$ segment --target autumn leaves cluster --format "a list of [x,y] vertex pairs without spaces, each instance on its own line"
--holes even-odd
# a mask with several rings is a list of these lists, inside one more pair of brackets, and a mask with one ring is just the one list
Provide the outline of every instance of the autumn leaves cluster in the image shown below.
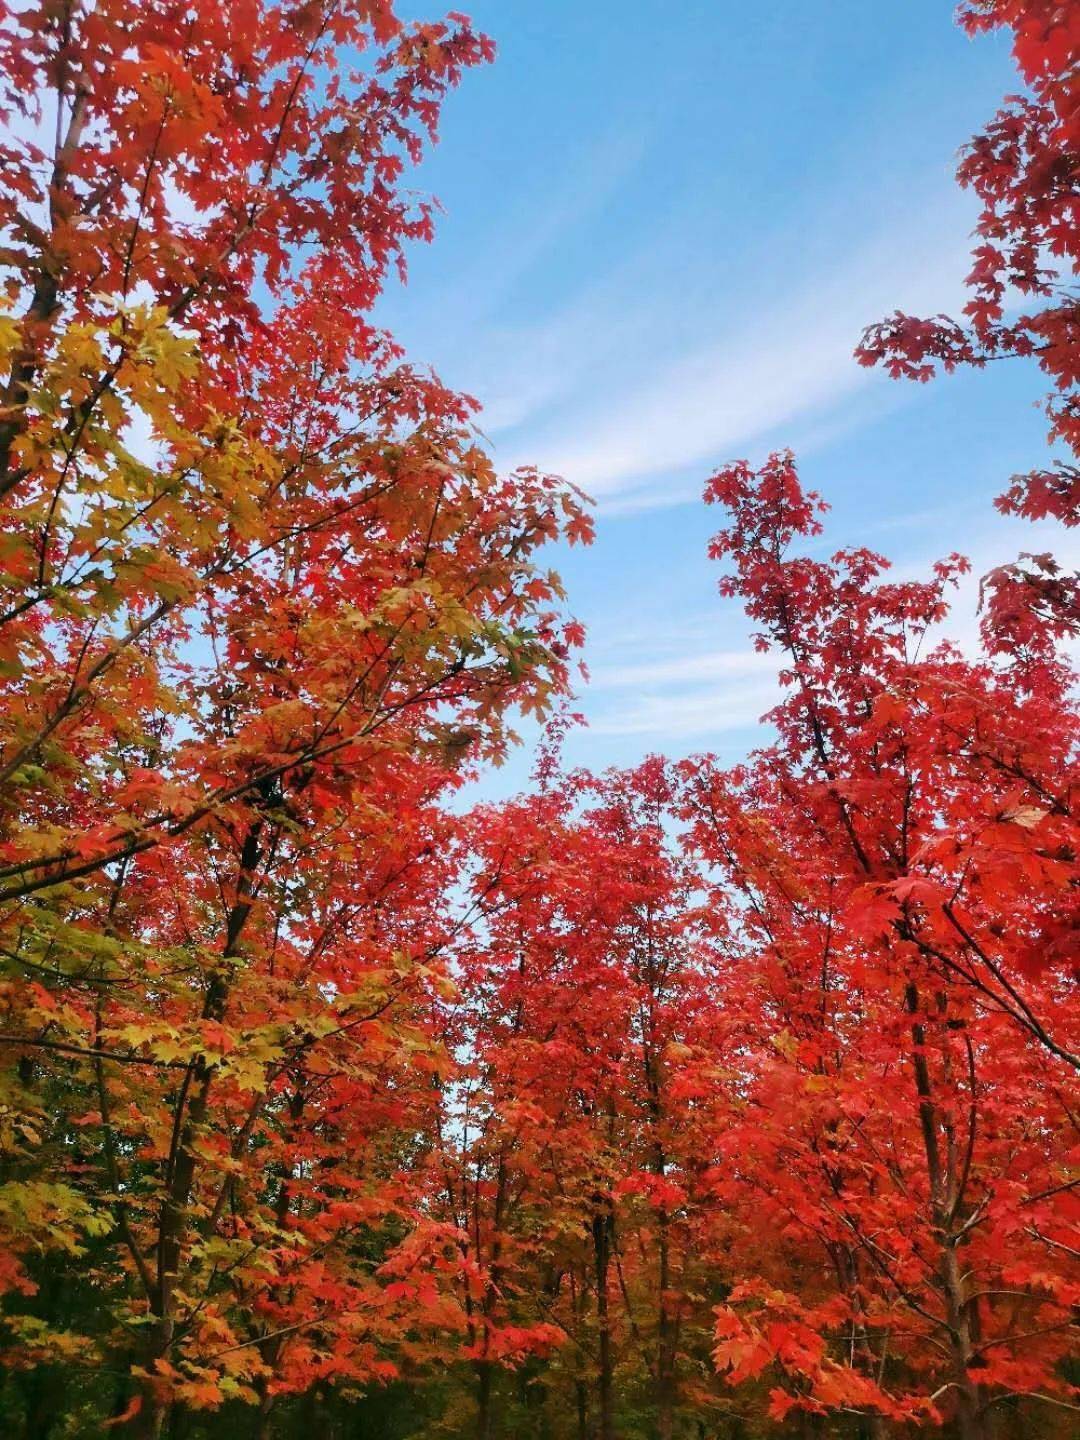
[[[982,653],[964,654],[940,640],[959,556],[924,581],[895,581],[869,550],[820,559],[821,507],[786,454],[721,469],[705,492],[722,513],[713,553],[760,646],[777,656],[785,695],[745,763],[651,759],[629,773],[564,773],[557,744],[582,638],[541,547],[591,537],[586,502],[563,481],[529,470],[499,475],[470,425],[473,404],[412,365],[370,316],[384,279],[432,220],[401,178],[433,134],[445,92],[492,50],[464,19],[406,26],[387,0],[185,6],[162,0],[0,6],[3,303],[0,319],[0,1418],[24,1436],[342,1433],[574,1436],[898,1436],[937,1426],[960,1440],[1068,1434],[1079,1400],[1069,1338],[1077,1300],[1076,715],[1065,644],[1078,628],[1076,582],[1048,556],[1025,556],[984,581]],[[963,7],[969,29],[1011,26],[1027,96],[1010,103],[966,152],[961,174],[984,206],[968,311],[960,322],[895,316],[866,333],[858,356],[912,377],[1010,355],[1044,367],[1060,464],[1010,481],[1001,508],[1076,523],[1076,216],[1078,6],[989,0]],[[503,754],[521,711],[551,719],[530,794],[464,812],[461,783]]]

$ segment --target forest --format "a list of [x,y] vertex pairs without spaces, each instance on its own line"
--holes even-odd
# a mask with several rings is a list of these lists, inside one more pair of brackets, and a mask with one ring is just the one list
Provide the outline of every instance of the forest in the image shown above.
[[[419,1440],[914,1440],[1068,1440],[1080,1420],[1080,1070],[1077,656],[1080,579],[1050,553],[1027,553],[981,577],[978,644],[949,640],[949,601],[969,564],[946,534],[939,564],[912,579],[870,548],[830,549],[826,500],[805,486],[789,450],[726,461],[703,482],[718,593],[741,604],[747,636],[779,665],[782,695],[745,760],[679,753],[593,773],[563,763],[586,639],[550,558],[593,537],[593,505],[569,477],[495,466],[475,404],[416,361],[372,317],[380,292],[437,225],[414,176],[453,89],[496,55],[465,16],[417,23],[387,0],[0,0],[0,1432],[14,1440]],[[1008,37],[1016,87],[961,153],[957,180],[979,204],[965,303],[957,316],[868,315],[856,360],[915,384],[1005,361],[1041,372],[1052,461],[1001,481],[986,507],[1065,528],[1080,524],[1080,4],[1077,0],[963,0],[956,18],[977,45]],[[530,788],[509,801],[470,800],[470,786],[514,746],[521,716],[544,725]]]

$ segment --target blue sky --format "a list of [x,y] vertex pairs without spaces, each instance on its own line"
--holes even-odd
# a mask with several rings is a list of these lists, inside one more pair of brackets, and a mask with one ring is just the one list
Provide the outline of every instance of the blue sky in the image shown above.
[[[577,702],[590,723],[566,744],[570,763],[626,764],[651,751],[745,753],[775,692],[770,665],[752,652],[742,614],[718,596],[704,546],[721,517],[700,502],[704,479],[724,461],[791,444],[806,479],[831,501],[826,548],[866,542],[912,572],[952,548],[969,553],[978,571],[1048,541],[1035,527],[1001,521],[989,503],[1010,475],[1046,457],[1038,372],[1012,363],[914,388],[859,369],[850,355],[863,326],[894,309],[959,311],[974,209],[952,179],[958,149],[1017,84],[1003,38],[968,40],[954,25],[948,0],[776,0],[769,5],[696,0],[477,0],[469,11],[500,47],[495,66],[469,75],[447,103],[440,145],[416,178],[445,208],[434,245],[412,252],[408,287],[388,294],[380,314],[411,352],[485,405],[481,423],[501,467],[533,462],[579,484],[598,499],[598,543],[553,557],[587,630],[591,680]],[[509,793],[527,778],[529,746],[482,786],[486,794]],[[954,631],[973,634],[975,585],[959,596]]]

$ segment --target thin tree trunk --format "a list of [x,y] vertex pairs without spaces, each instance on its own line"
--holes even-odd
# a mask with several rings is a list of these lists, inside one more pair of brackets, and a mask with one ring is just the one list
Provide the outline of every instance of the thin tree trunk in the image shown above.
[[591,1225],[594,1245],[595,1273],[597,1293],[598,1347],[598,1394],[599,1410],[597,1436],[599,1440],[615,1440],[613,1408],[613,1358],[608,1288],[612,1235],[612,1217],[609,1200],[598,1196],[599,1204],[594,1213]]
[[657,1326],[656,1401],[657,1413],[656,1427],[658,1440],[672,1440],[676,1394],[675,1360],[676,1344],[674,1319],[669,1312],[668,1295],[670,1284],[670,1249],[668,1217],[666,1211],[660,1210],[658,1218],[658,1272],[659,1300]]
[[587,1388],[583,1380],[579,1379],[575,1381],[578,1440],[588,1440],[588,1405]]
[[920,995],[913,981],[905,989],[905,1006],[911,1016],[912,1058],[934,1223],[940,1236],[941,1254],[939,1274],[954,1361],[952,1387],[955,1399],[958,1440],[992,1440],[992,1422],[982,1403],[981,1387],[970,1379],[969,1369],[978,1343],[973,1333],[974,1316],[957,1251],[957,1224],[962,1198],[962,1180],[957,1173],[958,1163],[952,1129],[939,1113],[926,1054],[926,1030],[920,1019]]
[[[177,1104],[175,1138],[167,1171],[158,1238],[157,1280],[149,1299],[155,1322],[151,1328],[144,1362],[152,1375],[155,1360],[168,1358],[174,1336],[173,1290],[179,1276],[186,1225],[186,1211],[194,1188],[197,1163],[195,1146],[208,1115],[215,1068],[205,1055],[199,1055],[186,1073]],[[226,921],[221,967],[211,975],[200,1018],[220,1022],[225,1015],[229,997],[229,962],[236,957],[241,935],[251,911],[254,876],[260,859],[261,819],[253,818],[242,847],[235,897]],[[141,1440],[160,1440],[169,1402],[161,1385],[151,1379],[142,1387],[142,1405],[130,1431]]]
[[494,1419],[492,1403],[493,1369],[491,1362],[480,1360],[475,1362],[475,1369],[477,1380],[477,1440],[492,1440],[494,1432]]

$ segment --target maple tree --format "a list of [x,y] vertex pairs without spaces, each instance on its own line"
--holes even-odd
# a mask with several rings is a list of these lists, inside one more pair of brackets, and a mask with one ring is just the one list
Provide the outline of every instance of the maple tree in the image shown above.
[[[1077,1004],[1075,986],[1075,713],[1066,666],[1048,657],[1036,682],[1029,664],[966,659],[946,643],[923,653],[960,562],[944,561],[931,581],[888,582],[883,558],[859,548],[817,561],[796,547],[820,532],[817,497],[802,491],[790,455],[778,454],[757,472],[735,464],[714,477],[707,496],[732,512],[712,549],[736,567],[721,588],[742,597],[763,645],[781,652],[786,697],[772,715],[778,739],[730,773],[705,760],[685,762],[685,809],[695,846],[739,901],[725,1005],[742,1058],[719,1139],[714,1191],[732,1209],[737,1243],[750,1246],[729,1306],[720,1311],[717,1358],[736,1383],[771,1368],[786,1382],[773,1388],[770,1414],[860,1412],[871,1425],[953,1417],[962,1440],[992,1434],[992,1408],[1019,1396],[1069,1409],[1076,1395],[1061,1373],[1076,1304],[1074,1134]],[[762,1226],[782,1242],[770,1254],[761,1251]]]
[[[867,329],[855,354],[864,365],[884,364],[892,375],[926,382],[939,367],[947,372],[1009,358],[1035,358],[1054,386],[1046,402],[1050,441],[1065,448],[1068,458],[1014,477],[996,503],[1001,512],[1036,519],[1051,516],[1071,527],[1080,523],[1080,401],[1077,394],[1080,310],[1073,280],[1080,251],[1076,211],[1080,138],[1080,22],[1074,5],[1056,0],[963,0],[958,18],[970,34],[1003,27],[1013,31],[1012,52],[1029,93],[1011,96],[985,129],[965,147],[958,172],[959,183],[974,191],[980,206],[972,268],[966,280],[971,294],[960,321],[941,315],[924,319],[899,312]],[[1080,634],[1080,576],[1064,573],[1051,554],[1023,554],[1017,562],[997,568],[984,583],[999,642],[1012,649],[1044,639],[1049,629],[1057,637]]]
[[[400,1303],[376,1278],[377,1236],[402,1224],[410,1199],[399,1173],[440,1062],[420,1017],[443,936],[431,907],[445,827],[434,805],[476,758],[502,752],[510,707],[542,709],[568,678],[558,580],[534,567],[533,551],[565,527],[580,539],[588,527],[572,492],[536,472],[499,477],[467,428],[471,404],[412,367],[369,319],[384,276],[431,221],[399,184],[463,69],[488,58],[491,46],[464,21],[406,26],[381,2],[190,7],[126,3],[2,8],[5,273],[0,463],[5,514],[1,687],[3,1001],[6,1284],[32,1302],[4,1320],[17,1366],[62,1356],[91,1374],[107,1355],[128,1375],[116,1397],[116,1420],[157,1435],[171,1403],[212,1407],[237,1396],[269,1415],[276,1397],[332,1375],[363,1382],[393,1370],[384,1352]],[[87,1334],[33,1313],[37,1256],[92,1254],[99,1299]]]
[[671,768],[656,758],[625,774],[547,774],[538,793],[501,807],[484,807],[470,818],[469,870],[474,921],[458,954],[450,1016],[452,1051],[467,1058],[447,1097],[451,1107],[435,1157],[444,1215],[460,1234],[468,1265],[466,1354],[474,1366],[479,1435],[495,1433],[495,1402],[512,1403],[497,1369],[524,1377],[526,1401],[517,1423],[551,1427],[560,1404],[573,1417],[578,1440],[622,1434],[628,1418],[627,1389],[660,1437],[674,1435],[677,1414],[717,1407],[717,1386],[708,1376],[708,1304],[693,1288],[704,1281],[694,1260],[695,1188],[701,1170],[680,1081],[712,1017],[710,923],[692,902],[698,872],[672,839],[675,787]]
[[[738,1077],[722,1150],[734,1166],[716,1177],[748,1259],[718,1323],[718,1362],[736,1384],[772,1372],[771,1415],[860,1413],[868,1436],[897,1423],[952,1423],[963,1440],[995,1434],[1001,1407],[1033,1427],[1032,1404],[1073,1413],[1077,1394],[1066,1369],[1076,1297],[1075,1247],[1076,865],[1074,676],[1058,645],[1077,632],[1077,582],[1049,555],[1027,555],[983,578],[983,658],[971,661],[944,643],[922,655],[947,612],[946,589],[967,566],[954,554],[927,583],[887,583],[883,557],[856,548],[820,563],[792,548],[820,533],[819,498],[802,490],[790,454],[774,455],[759,472],[742,463],[719,472],[705,493],[733,516],[712,550],[735,563],[721,590],[742,598],[763,647],[777,650],[788,695],[772,716],[779,739],[733,772],[687,764],[687,813],[698,849],[736,893],[751,994],[732,1013],[751,1061]],[[1034,0],[972,0],[959,8],[968,31],[1011,26],[1016,60],[1032,94],[1011,99],[964,153],[958,177],[982,202],[965,322],[896,315],[866,331],[856,356],[912,380],[998,358],[1034,356],[1052,381],[1050,439],[1076,451],[1075,187],[1077,7]],[[1076,466],[1061,463],[1014,479],[997,504],[1003,512],[1076,524]],[[791,1253],[761,1252],[763,1204]]]

